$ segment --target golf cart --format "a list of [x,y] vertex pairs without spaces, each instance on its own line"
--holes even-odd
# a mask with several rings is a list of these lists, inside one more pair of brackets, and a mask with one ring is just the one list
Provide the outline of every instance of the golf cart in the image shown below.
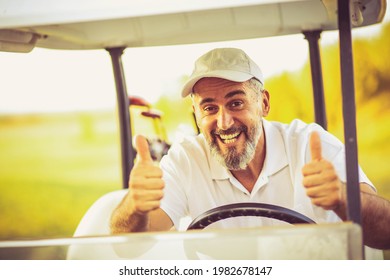
[[[151,1],[61,1],[61,5],[53,1],[38,0],[31,4],[20,5],[19,0],[0,1],[4,16],[0,25],[0,51],[29,52],[35,47],[69,50],[92,49],[106,50],[111,57],[116,85],[121,142],[122,190],[109,193],[97,201],[85,215],[72,238],[0,242],[0,251],[11,253],[16,258],[118,259],[194,259],[204,257],[222,259],[365,259],[362,241],[358,176],[355,111],[351,37],[351,26],[364,26],[382,22],[387,3],[383,0],[349,1],[291,0],[277,1],[259,0],[233,1],[184,1],[166,0],[157,5]],[[324,97],[318,41],[321,33],[331,30],[339,30],[342,86],[347,172],[348,222],[337,224],[315,225],[292,210],[254,205],[240,205],[236,208],[213,209],[192,224],[197,229],[207,226],[210,222],[239,215],[254,215],[280,219],[290,223],[306,223],[301,225],[272,228],[213,231],[194,230],[189,232],[142,233],[114,236],[109,236],[109,221],[111,213],[126,193],[130,172],[133,166],[135,155],[132,145],[132,133],[129,109],[129,102],[121,57],[126,48],[187,44],[277,36],[303,33],[309,44],[315,114],[315,121],[326,129],[327,125],[324,104]],[[54,246],[59,254],[48,256],[45,252]]]

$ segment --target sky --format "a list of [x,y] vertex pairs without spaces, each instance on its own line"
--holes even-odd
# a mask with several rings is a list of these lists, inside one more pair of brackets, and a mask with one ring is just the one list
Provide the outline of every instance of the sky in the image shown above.
[[[17,114],[41,112],[76,111],[109,109],[116,107],[116,96],[111,63],[108,53],[104,50],[92,51],[61,51],[36,48],[30,54],[23,54],[0,52],[0,114]],[[180,94],[180,80],[183,76],[191,74],[194,61],[204,53],[215,47],[240,47],[259,65],[262,70],[266,81],[270,77],[283,71],[294,71],[300,69],[308,59],[308,44],[302,34],[297,35],[217,43],[160,47],[134,48],[126,50],[122,59],[125,71],[128,94],[140,96],[152,103],[156,102],[162,94]],[[380,25],[361,28],[354,31],[353,36],[374,36],[380,31]],[[321,45],[337,42],[338,36],[336,32],[324,32],[321,36]],[[389,10],[384,20],[389,22]]]

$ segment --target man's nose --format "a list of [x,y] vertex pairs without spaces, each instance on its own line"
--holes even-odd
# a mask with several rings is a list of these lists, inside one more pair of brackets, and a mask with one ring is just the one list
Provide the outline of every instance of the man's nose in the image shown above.
[[224,109],[220,109],[218,113],[217,120],[217,124],[218,128],[222,130],[226,130],[232,126],[234,122],[234,120],[231,114]]

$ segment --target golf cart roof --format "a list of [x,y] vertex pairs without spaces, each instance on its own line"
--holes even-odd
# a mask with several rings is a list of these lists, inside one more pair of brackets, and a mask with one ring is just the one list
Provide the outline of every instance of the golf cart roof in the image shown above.
[[[101,1],[89,0],[80,1],[74,0],[63,1],[41,0],[28,1],[18,0],[0,0],[1,11],[0,34],[0,51],[30,52],[35,46],[56,49],[102,49],[116,47],[134,47],[198,43],[231,40],[255,38],[301,33],[310,30],[337,30],[337,0],[282,0],[278,1],[264,0],[229,0],[225,1],[183,0],[136,1],[114,0]],[[359,0],[352,9],[352,22],[361,26],[374,24],[382,21],[386,8],[386,0]]]

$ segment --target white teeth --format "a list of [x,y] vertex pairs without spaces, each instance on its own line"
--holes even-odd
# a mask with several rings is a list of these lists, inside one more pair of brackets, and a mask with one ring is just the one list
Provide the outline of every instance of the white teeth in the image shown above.
[[235,139],[232,139],[228,140],[224,140],[222,141],[226,144],[229,144],[234,142],[237,140]]
[[238,132],[238,133],[222,135],[219,135],[222,141],[226,144],[228,144],[232,143],[236,141],[238,136],[240,135],[240,132]]
[[220,135],[220,138],[224,140],[230,140],[237,137],[240,133],[233,133],[235,134]]

